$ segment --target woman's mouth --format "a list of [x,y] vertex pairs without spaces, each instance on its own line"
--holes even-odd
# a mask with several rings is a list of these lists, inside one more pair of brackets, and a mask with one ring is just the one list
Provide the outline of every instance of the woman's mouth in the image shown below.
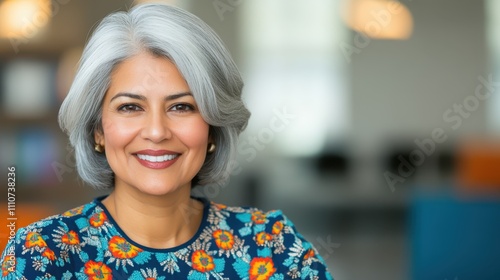
[[178,157],[180,155],[176,154],[169,154],[161,156],[154,156],[141,154],[137,154],[137,156],[139,159],[151,162],[163,162],[172,160]]
[[135,153],[134,155],[140,164],[148,168],[155,169],[162,169],[167,168],[174,164],[181,155],[182,154],[171,151],[163,150],[143,150]]

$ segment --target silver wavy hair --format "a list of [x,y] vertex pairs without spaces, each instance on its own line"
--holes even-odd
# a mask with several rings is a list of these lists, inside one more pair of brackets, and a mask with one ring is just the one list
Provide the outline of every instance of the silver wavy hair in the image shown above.
[[250,114],[241,99],[243,83],[236,65],[219,37],[208,25],[194,15],[176,7],[163,4],[146,4],[136,6],[128,12],[116,12],[105,17],[95,30],[84,50],[77,73],[69,92],[59,111],[59,125],[66,132],[75,151],[76,164],[79,175],[85,182],[97,189],[108,189],[113,187],[114,175],[104,155],[94,151],[94,133],[102,130],[102,101],[109,86],[111,73],[116,66],[128,58],[145,51],[168,59],[174,63],[187,82],[204,119],[210,126],[210,136],[217,146],[216,152],[208,154],[200,171],[193,179],[193,185],[223,184],[229,177],[232,161],[235,156],[238,137],[241,131],[246,127]]

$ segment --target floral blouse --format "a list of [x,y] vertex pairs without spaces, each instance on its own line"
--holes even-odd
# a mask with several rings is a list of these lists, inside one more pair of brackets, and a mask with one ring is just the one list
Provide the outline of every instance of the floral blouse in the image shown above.
[[186,243],[170,249],[156,249],[145,247],[130,240],[113,219],[101,201],[105,197],[100,197],[92,202],[68,211],[60,215],[53,216],[19,229],[14,239],[10,240],[2,254],[1,279],[79,279],[131,279],[136,280],[187,279],[191,280],[214,279],[254,279],[258,280],[271,279],[332,279],[323,260],[312,245],[305,240],[296,230],[293,224],[279,211],[263,212],[254,208],[229,207],[200,199],[205,204],[202,223],[196,234]]

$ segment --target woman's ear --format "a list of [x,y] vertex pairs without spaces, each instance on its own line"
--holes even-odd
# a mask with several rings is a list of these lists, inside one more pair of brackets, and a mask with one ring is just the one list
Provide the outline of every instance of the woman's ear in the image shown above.
[[103,133],[101,129],[96,129],[94,132],[94,136],[95,144],[100,144],[98,145],[104,146],[104,137]]

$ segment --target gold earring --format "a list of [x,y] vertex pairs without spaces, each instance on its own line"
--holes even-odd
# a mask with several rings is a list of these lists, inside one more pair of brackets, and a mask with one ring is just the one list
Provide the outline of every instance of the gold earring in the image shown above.
[[208,148],[208,153],[213,153],[215,151],[216,147],[216,145],[214,143],[210,143],[209,147]]
[[94,146],[95,151],[99,153],[103,153],[104,149],[104,147],[98,144],[95,144],[95,148]]

